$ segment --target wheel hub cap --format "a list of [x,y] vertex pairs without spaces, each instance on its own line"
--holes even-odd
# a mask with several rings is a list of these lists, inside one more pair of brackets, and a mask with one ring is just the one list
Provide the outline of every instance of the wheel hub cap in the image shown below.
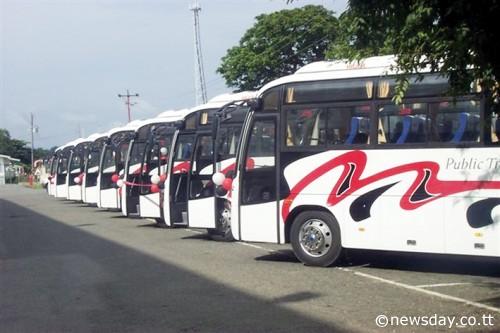
[[304,251],[310,255],[314,257],[319,257],[326,254],[331,245],[332,241],[332,236],[331,231],[327,224],[324,221],[316,219],[312,219],[305,222],[301,229],[299,234],[300,244]]

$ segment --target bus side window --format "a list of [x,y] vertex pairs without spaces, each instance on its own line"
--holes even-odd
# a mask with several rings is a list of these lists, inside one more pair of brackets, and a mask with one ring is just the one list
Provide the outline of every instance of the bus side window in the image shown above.
[[326,114],[323,109],[315,108],[306,108],[302,109],[291,109],[286,111],[287,123],[286,142],[287,146],[316,146],[325,144],[326,122]]
[[339,107],[328,108],[327,137],[327,142],[330,144],[365,144],[369,143],[370,125],[370,106],[366,105],[360,105],[362,106]]
[[491,142],[494,143],[500,143],[500,111],[492,115]]
[[475,142],[479,141],[480,132],[479,127],[479,123],[480,105],[479,101],[471,100],[472,101],[444,102],[430,104],[430,108],[429,117],[431,121],[430,136],[431,142],[447,142],[451,143],[470,142]]
[[391,143],[396,144],[419,143],[426,143],[429,121],[427,117],[427,103],[408,103],[400,105],[391,104],[379,106],[379,117],[378,140],[379,144]]
[[275,200],[276,196],[275,181],[275,159],[276,155],[275,146],[275,128],[276,124],[274,119],[263,119],[261,120],[256,120],[253,126],[247,153],[242,186],[242,204],[253,204],[267,202]]

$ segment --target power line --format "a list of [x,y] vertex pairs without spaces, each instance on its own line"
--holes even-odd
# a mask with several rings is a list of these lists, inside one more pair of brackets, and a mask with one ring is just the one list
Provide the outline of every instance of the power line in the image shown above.
[[134,94],[130,94],[129,90],[127,88],[127,93],[126,95],[118,94],[118,97],[121,98],[126,98],[125,104],[127,105],[128,115],[128,122],[132,121],[131,120],[131,106],[137,104],[135,103],[131,103],[130,98],[131,97],[139,97],[139,95],[138,93]]

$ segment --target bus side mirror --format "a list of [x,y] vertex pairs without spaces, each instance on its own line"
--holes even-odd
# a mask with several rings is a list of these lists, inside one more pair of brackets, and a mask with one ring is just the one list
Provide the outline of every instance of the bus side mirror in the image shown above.
[[179,120],[175,121],[174,125],[176,129],[183,130],[185,128],[185,124],[184,120]]
[[257,97],[257,98],[250,99],[247,103],[250,108],[254,111],[261,111],[263,105],[262,98]]

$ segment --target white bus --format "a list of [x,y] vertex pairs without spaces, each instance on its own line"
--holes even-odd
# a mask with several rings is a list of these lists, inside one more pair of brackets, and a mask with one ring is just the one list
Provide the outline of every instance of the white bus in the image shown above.
[[88,143],[85,150],[84,171],[82,186],[82,202],[92,205],[97,205],[99,193],[98,182],[100,159],[105,141],[107,140],[107,133],[97,133],[87,137]]
[[69,170],[67,182],[67,200],[82,201],[82,187],[81,185],[83,178],[85,151],[86,146],[88,143],[87,139],[78,139],[73,142],[73,147],[71,151],[69,162]]
[[55,185],[56,169],[58,158],[58,151],[60,151],[56,149],[53,154],[54,155],[50,156],[49,162],[49,166],[47,170],[48,174],[47,177],[47,191],[48,195],[53,196],[55,195]]
[[[152,186],[151,177],[155,174],[159,176],[161,170],[165,170],[170,143],[171,133],[176,125],[176,122],[181,120],[188,110],[170,110],[162,112],[157,117],[141,121],[139,126],[135,129],[134,138],[131,140],[123,175],[120,175],[121,185],[121,206],[122,214],[126,216],[155,218],[159,223],[163,223],[160,207],[161,203],[159,191],[151,191]],[[151,143],[156,132],[166,135],[165,141],[155,144]]]
[[68,192],[68,173],[69,161],[70,161],[72,149],[74,146],[72,141],[58,148],[56,152],[57,158],[54,187],[54,196],[57,198],[67,198]]
[[167,172],[173,138],[181,125],[185,115],[191,112],[188,109],[165,111],[156,118],[155,122],[144,126],[139,131],[141,132],[140,137],[147,130],[148,136],[144,151],[142,162],[140,169],[140,181],[142,185],[138,187],[139,199],[139,216],[146,218],[155,218],[161,227],[166,225],[163,209],[164,183],[167,177]]
[[[174,137],[172,149],[173,153],[169,165],[168,176],[164,191],[164,216],[168,225],[198,228],[206,228],[212,237],[225,239],[230,235],[227,211],[226,205],[230,205],[230,199],[227,192],[222,188],[221,184],[215,184],[211,178],[215,169],[223,176],[234,171],[236,151],[244,119],[248,110],[242,101],[256,97],[256,92],[246,91],[241,93],[223,94],[215,97],[205,104],[193,108],[184,121],[184,125]],[[220,197],[214,196],[217,191]]]
[[390,101],[394,94],[395,76],[391,69],[395,58],[388,56],[368,58],[357,62],[317,62],[304,67],[292,75],[278,79],[264,86],[245,122],[232,189],[231,231],[236,240],[282,243],[291,243],[296,256],[307,265],[328,266],[336,262],[345,248],[487,256],[500,257],[500,145],[491,125],[496,122],[478,88],[471,83],[471,94],[454,98],[446,96],[449,87],[447,78],[436,74],[424,73],[421,81],[412,76],[403,104],[397,105]]
[[119,177],[123,175],[130,142],[135,137],[135,130],[143,123],[139,120],[135,120],[124,126],[115,128],[107,132],[107,139],[103,145],[98,172],[97,182],[98,194],[97,206],[100,208],[115,209],[121,209],[121,205],[120,190],[116,183]]

